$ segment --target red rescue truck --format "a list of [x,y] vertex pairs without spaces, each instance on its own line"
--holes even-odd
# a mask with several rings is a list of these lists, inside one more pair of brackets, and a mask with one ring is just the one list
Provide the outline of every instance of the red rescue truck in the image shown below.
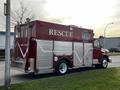
[[[109,61],[110,63],[110,60],[107,54],[107,50],[99,48],[99,40],[94,40],[93,36],[94,36],[93,30],[82,28],[76,26],[70,25],[63,25],[59,24],[36,20],[36,21],[27,22],[27,23],[20,25],[15,26],[14,52],[14,56],[12,62],[12,66],[13,66],[28,73],[33,72],[37,74],[43,73],[47,73],[54,72],[61,74],[66,74],[69,69],[85,67],[90,67],[94,66],[96,67],[107,68],[108,64]],[[95,45],[95,49],[94,47]]]

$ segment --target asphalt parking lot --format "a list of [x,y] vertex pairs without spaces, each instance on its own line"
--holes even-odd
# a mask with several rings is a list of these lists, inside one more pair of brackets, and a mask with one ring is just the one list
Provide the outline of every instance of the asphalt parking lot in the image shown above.
[[[35,76],[31,74],[31,75],[24,74],[23,72],[16,70],[12,68],[11,69],[11,83],[18,83],[26,81],[38,79],[42,78],[46,78],[55,76],[52,72],[51,74],[37,75]],[[120,56],[110,56],[111,60],[112,58],[112,63],[109,63],[109,64],[108,68],[119,67],[120,67]],[[5,63],[4,62],[0,62],[0,85],[4,85],[4,65]],[[78,70],[74,71],[70,72],[70,73],[80,71]],[[91,69],[84,69],[87,70],[93,70]],[[84,70],[79,70],[82,71]]]

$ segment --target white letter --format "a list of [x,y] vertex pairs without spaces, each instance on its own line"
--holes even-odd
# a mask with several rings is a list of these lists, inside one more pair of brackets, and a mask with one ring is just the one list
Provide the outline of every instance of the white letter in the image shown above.
[[49,35],[54,35],[53,32],[54,34],[54,30],[53,29],[49,29]]
[[73,37],[73,32],[70,32],[70,37]]

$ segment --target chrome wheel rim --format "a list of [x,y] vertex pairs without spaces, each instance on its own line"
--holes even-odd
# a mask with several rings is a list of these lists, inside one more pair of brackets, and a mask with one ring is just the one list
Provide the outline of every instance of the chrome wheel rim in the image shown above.
[[103,60],[103,67],[106,68],[108,64],[107,60]]
[[59,67],[59,70],[61,74],[62,74],[66,73],[67,69],[67,67],[66,63],[61,63]]

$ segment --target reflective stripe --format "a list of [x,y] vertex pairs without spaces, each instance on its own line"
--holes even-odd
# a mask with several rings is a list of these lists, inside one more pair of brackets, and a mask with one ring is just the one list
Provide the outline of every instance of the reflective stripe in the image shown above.
[[28,51],[28,46],[25,52],[24,54],[23,52],[19,43],[18,42],[18,46],[23,58],[25,58]]

